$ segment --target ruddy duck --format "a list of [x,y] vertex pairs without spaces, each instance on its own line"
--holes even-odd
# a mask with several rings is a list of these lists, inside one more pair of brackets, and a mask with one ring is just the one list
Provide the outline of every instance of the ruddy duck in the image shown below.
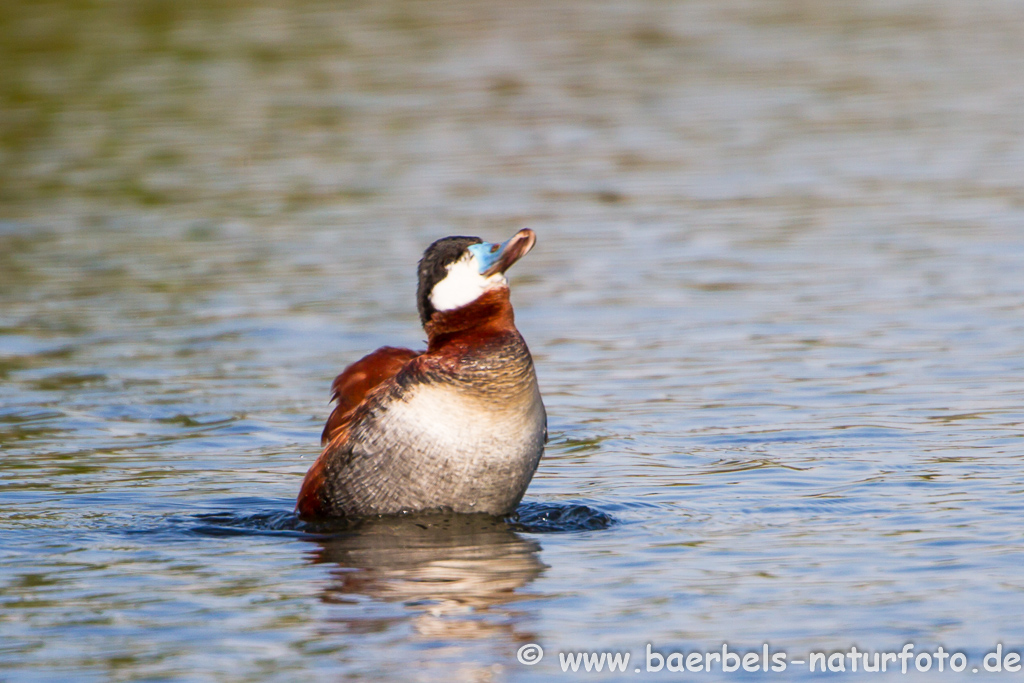
[[424,352],[385,346],[349,366],[332,383],[334,407],[322,435],[323,451],[306,475],[296,505],[301,517],[360,516],[440,509],[501,515],[512,512],[523,496],[536,469],[547,439],[546,414],[528,347],[515,326],[505,271],[535,245],[535,232],[524,228],[503,244],[489,244],[476,237],[447,237],[430,244],[419,264],[418,311],[429,342]]

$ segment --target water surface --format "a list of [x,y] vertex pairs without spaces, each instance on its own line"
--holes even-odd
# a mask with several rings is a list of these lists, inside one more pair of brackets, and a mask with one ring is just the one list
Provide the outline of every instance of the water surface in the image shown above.
[[[391,680],[571,680],[558,666],[558,651],[683,651],[771,647],[791,655],[834,650],[963,650],[975,667],[994,646],[1023,650],[1024,374],[1024,12],[1016,2],[677,2],[254,2],[17,2],[0,8],[0,562],[0,678],[7,680],[292,681],[305,676]],[[538,247],[511,272],[517,323],[533,351],[549,415],[551,441],[517,520],[442,518],[372,522],[341,529],[305,528],[291,514],[301,478],[315,457],[331,378],[348,363],[382,344],[421,346],[414,302],[416,260],[430,240],[452,233],[504,239],[525,225],[538,232]],[[531,668],[514,655],[523,644],[540,643],[548,654]]]

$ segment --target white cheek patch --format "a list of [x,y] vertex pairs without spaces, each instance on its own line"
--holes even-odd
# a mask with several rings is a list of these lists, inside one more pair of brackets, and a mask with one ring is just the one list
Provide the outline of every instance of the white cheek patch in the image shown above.
[[448,266],[448,275],[434,286],[429,296],[430,302],[437,311],[447,311],[457,309],[470,303],[489,290],[507,286],[507,281],[502,273],[496,273],[489,277],[482,276],[479,271],[479,264],[474,256],[462,258]]

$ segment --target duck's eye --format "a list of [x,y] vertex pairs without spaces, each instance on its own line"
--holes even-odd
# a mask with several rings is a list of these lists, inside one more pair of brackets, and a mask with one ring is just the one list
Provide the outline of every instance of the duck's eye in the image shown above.
[[499,244],[493,244],[490,250],[490,253],[494,253],[497,252],[500,246]]

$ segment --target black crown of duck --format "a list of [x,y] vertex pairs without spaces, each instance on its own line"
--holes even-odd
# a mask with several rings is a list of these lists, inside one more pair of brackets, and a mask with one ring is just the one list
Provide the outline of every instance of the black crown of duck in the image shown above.
[[522,498],[539,462],[547,438],[546,417],[529,350],[515,326],[505,271],[535,245],[535,233],[525,228],[503,244],[488,244],[475,237],[446,237],[431,244],[420,261],[417,306],[429,343],[423,353],[385,346],[349,366],[332,383],[334,407],[322,435],[323,452],[305,476],[296,507],[301,517],[360,516],[440,509],[501,515],[511,513]]

